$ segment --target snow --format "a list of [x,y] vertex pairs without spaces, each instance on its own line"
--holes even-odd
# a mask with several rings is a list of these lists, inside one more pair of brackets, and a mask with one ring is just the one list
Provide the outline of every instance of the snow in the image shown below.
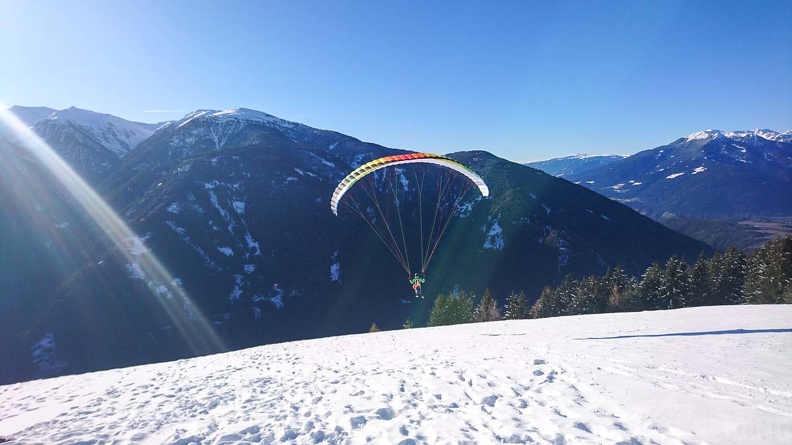
[[706,170],[707,170],[707,168],[702,166],[703,167],[699,167],[695,168],[692,174],[694,175],[702,172]]
[[792,443],[792,329],[792,306],[732,306],[484,323],[372,333],[272,345],[199,358],[0,386],[0,435],[14,443],[134,443],[149,444],[338,443],[538,443],[777,444]]
[[234,282],[234,287],[229,296],[229,301],[239,300],[242,294],[242,287],[244,283],[244,277],[239,274],[233,274]]
[[666,176],[666,179],[673,179],[684,175],[686,173],[682,172],[684,173],[676,173]]
[[247,245],[248,250],[254,255],[261,256],[261,252],[259,244],[252,236],[248,231],[245,235],[245,238]]
[[316,178],[318,178],[319,177],[315,174],[311,172],[302,170],[303,169],[295,168],[293,169],[299,174],[303,176],[310,176]]
[[338,259],[339,252],[335,251],[331,257],[332,262],[330,266],[330,280],[334,282],[340,282],[340,263]]
[[34,365],[39,372],[44,374],[57,372],[68,364],[57,358],[55,339],[52,332],[47,332],[40,341],[31,348],[32,356]]
[[706,131],[702,131],[696,132],[687,136],[686,139],[690,141],[691,140],[700,140],[707,139],[714,136],[720,132],[716,130],[715,131],[711,130],[704,130]]
[[502,250],[505,245],[502,227],[499,224],[498,218],[492,224],[488,231],[485,225],[482,229],[486,234],[486,235],[483,247],[485,249],[498,250]]
[[780,133],[771,130],[763,129],[757,129],[749,131],[725,131],[708,129],[703,131],[696,132],[686,137],[687,141],[712,139],[722,137],[734,140],[751,140],[757,137],[772,141],[783,142],[788,142],[792,141],[790,137],[790,132]]
[[90,134],[99,142],[121,158],[128,152],[135,148],[142,142],[153,134],[157,129],[156,125],[131,122],[114,116],[71,107],[71,108],[54,112],[46,120],[47,124],[58,125],[70,122],[78,126]]

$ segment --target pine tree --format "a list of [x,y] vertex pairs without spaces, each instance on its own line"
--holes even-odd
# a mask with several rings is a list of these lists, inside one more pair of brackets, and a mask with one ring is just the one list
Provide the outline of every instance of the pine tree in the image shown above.
[[689,283],[688,294],[686,298],[686,306],[691,307],[711,304],[712,296],[710,273],[711,262],[705,256],[702,251],[694,265],[689,271]]
[[767,304],[782,303],[784,291],[792,278],[792,265],[789,260],[792,253],[787,249],[792,249],[792,237],[786,240],[779,239],[769,242],[749,255],[746,260],[745,275],[743,286],[743,298],[745,302],[757,304]]
[[578,286],[577,282],[571,275],[567,275],[561,285],[554,289],[552,301],[554,305],[553,308],[554,316],[570,315],[572,312],[571,310],[574,294]]
[[491,293],[489,289],[485,289],[481,302],[476,308],[473,315],[473,322],[480,322],[495,321],[501,319],[501,313],[499,307],[498,309],[497,301],[492,298]]
[[636,310],[630,298],[635,296],[635,280],[626,277],[621,266],[617,266],[610,275],[610,279],[604,283],[607,293],[607,299],[605,311],[612,312]]
[[409,317],[408,317],[403,325],[403,328],[406,329],[410,329],[414,327],[413,324],[413,323]]
[[788,285],[787,285],[782,296],[782,301],[780,301],[784,304],[792,304],[792,284]]
[[689,293],[689,283],[687,273],[687,264],[673,255],[666,264],[665,270],[662,275],[660,291],[660,309],[671,309],[675,308],[686,307],[686,298]]
[[379,332],[380,330],[374,322],[373,322],[370,327],[368,332],[371,333],[375,332]]
[[662,274],[662,270],[659,264],[655,262],[644,274],[638,287],[638,296],[641,300],[642,305],[645,309],[650,310],[664,309],[663,305],[661,288],[663,279]]
[[595,277],[591,276],[578,281],[574,281],[571,289],[569,289],[570,300],[570,304],[568,308],[567,314],[572,315],[587,314],[594,313],[596,309],[595,298],[596,290]]
[[745,254],[731,246],[724,255],[723,260],[722,280],[720,283],[719,293],[722,300],[721,304],[737,304],[743,301],[742,290],[745,276],[746,258]]
[[524,319],[529,317],[529,310],[524,292],[516,293],[512,292],[507,298],[504,308],[504,319]]
[[555,308],[554,293],[552,287],[546,286],[542,291],[539,298],[537,300],[532,306],[530,310],[530,318],[542,318],[556,316]]
[[631,279],[621,294],[620,303],[618,307],[619,311],[626,312],[636,312],[646,310],[646,302],[639,288],[640,282],[636,279]]
[[437,326],[458,324],[471,322],[473,314],[473,294],[468,295],[463,293],[457,296],[453,296],[442,294],[435,299],[435,303],[430,316],[428,326]]

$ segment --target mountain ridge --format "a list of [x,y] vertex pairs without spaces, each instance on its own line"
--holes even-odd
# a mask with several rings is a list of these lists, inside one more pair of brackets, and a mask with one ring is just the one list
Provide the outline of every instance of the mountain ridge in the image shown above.
[[627,205],[679,231],[725,251],[730,246],[750,249],[757,247],[779,235],[792,234],[792,131],[780,132],[764,129],[745,131],[703,130],[678,139],[669,144],[640,152],[623,159],[593,168],[574,172],[563,177]]
[[[75,215],[63,229],[51,231],[50,245],[59,245],[66,237],[80,249],[67,264],[44,248],[32,251],[20,269],[3,268],[0,282],[15,283],[8,306],[17,309],[0,312],[0,317],[16,316],[13,321],[0,320],[6,357],[0,378],[17,380],[50,374],[40,363],[68,363],[56,373],[72,373],[193,356],[189,343],[179,336],[180,323],[190,323],[191,314],[201,313],[230,348],[365,331],[373,321],[386,330],[401,326],[408,317],[418,324],[426,320],[433,296],[458,290],[480,293],[487,287],[501,301],[512,291],[524,290],[533,300],[545,285],[559,282],[566,275],[597,275],[618,264],[631,274],[642,273],[649,264],[677,255],[692,259],[709,248],[587,189],[482,151],[453,153],[449,155],[479,173],[491,188],[491,198],[476,200],[452,223],[428,273],[424,289],[425,300],[414,300],[403,271],[365,224],[333,216],[329,208],[332,191],[348,172],[370,160],[407,151],[384,147],[331,131],[271,119],[263,114],[251,120],[247,111],[196,112],[177,125],[166,124],[133,149],[101,177],[96,188],[138,236],[134,240],[109,241],[96,223],[84,220],[81,209],[62,197],[54,201],[65,207],[58,213]],[[5,218],[1,222],[14,225],[17,235],[0,240],[11,248],[6,253],[22,250],[39,236],[36,227],[55,224],[44,205],[41,212],[17,211],[8,214],[28,215],[29,219]],[[146,276],[138,261],[153,254],[169,273],[171,284]],[[23,276],[42,266],[60,270],[59,274],[39,280],[34,292],[25,288]],[[43,344],[56,360],[30,362],[30,348]],[[160,289],[175,283],[191,298],[182,305]],[[42,168],[40,176],[28,175],[43,193],[53,188]],[[418,182],[409,179],[404,185],[414,194]],[[13,205],[27,209],[25,194]],[[170,313],[163,312],[162,302],[167,302]],[[15,258],[0,258],[9,265]]]

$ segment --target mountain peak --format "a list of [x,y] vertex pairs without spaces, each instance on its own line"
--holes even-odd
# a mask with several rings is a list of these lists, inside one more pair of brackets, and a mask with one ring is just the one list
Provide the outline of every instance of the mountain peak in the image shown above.
[[159,126],[155,124],[146,124],[128,121],[119,117],[104,113],[99,113],[82,109],[73,106],[66,109],[54,112],[36,125],[58,127],[68,123],[78,126],[103,146],[120,157],[124,156],[127,152],[135,147],[154,133]]
[[686,137],[686,141],[701,140],[713,140],[719,138],[724,138],[735,140],[746,139],[750,139],[758,137],[772,141],[779,141],[788,142],[792,141],[792,131],[781,133],[767,129],[757,129],[749,131],[733,131],[727,132],[720,130],[709,129],[690,134]]
[[698,140],[710,139],[714,139],[718,137],[721,137],[725,134],[720,130],[707,129],[709,130],[698,131],[689,135],[685,138],[687,141]]
[[181,127],[196,119],[203,118],[208,118],[220,122],[231,120],[245,121],[255,123],[260,123],[273,124],[282,127],[293,128],[299,124],[278,118],[265,112],[244,108],[235,108],[224,110],[197,110],[186,115],[180,120],[176,122],[177,127]]

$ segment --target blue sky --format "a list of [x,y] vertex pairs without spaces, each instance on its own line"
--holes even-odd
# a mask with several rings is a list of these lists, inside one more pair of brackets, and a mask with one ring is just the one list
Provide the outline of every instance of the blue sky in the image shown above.
[[63,108],[74,106],[146,123],[175,119],[195,109],[251,108],[319,128],[333,130],[385,146],[438,153],[482,149],[513,161],[534,161],[581,152],[631,154],[704,129],[740,130],[766,128],[782,132],[792,130],[792,3],[788,1],[347,1],[152,1],[0,0],[0,104]]

